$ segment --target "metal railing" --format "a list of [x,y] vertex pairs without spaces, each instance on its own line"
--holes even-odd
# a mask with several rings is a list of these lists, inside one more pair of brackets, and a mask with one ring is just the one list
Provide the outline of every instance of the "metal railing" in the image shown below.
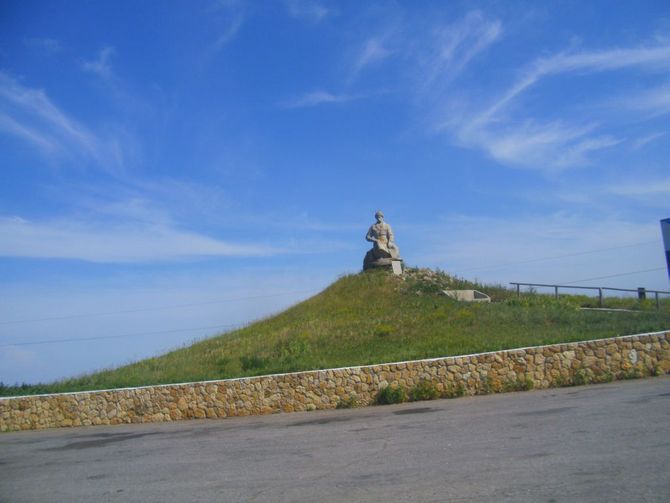
[[555,299],[559,297],[559,288],[568,289],[577,289],[598,290],[599,307],[603,307],[603,291],[607,290],[611,291],[628,292],[633,292],[638,294],[638,299],[645,300],[648,293],[653,293],[655,298],[656,309],[660,309],[660,302],[659,295],[670,295],[670,291],[651,290],[644,288],[630,289],[607,287],[596,287],[567,285],[546,284],[528,283],[523,283],[511,282],[510,284],[516,286],[517,297],[521,295],[520,286],[537,287],[547,287],[555,289],[554,290]]

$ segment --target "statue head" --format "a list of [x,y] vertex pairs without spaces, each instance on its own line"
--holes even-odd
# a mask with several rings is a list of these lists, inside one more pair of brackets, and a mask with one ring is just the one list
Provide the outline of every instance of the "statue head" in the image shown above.
[[375,219],[379,222],[383,221],[384,217],[383,211],[379,210],[375,213]]

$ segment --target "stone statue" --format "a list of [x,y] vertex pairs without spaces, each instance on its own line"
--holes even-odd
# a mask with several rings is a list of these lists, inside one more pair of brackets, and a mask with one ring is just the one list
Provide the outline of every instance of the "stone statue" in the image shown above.
[[367,252],[364,261],[364,270],[376,267],[392,267],[394,273],[399,274],[402,272],[401,266],[402,260],[400,257],[398,248],[394,241],[394,236],[390,225],[384,221],[384,216],[382,211],[375,212],[376,223],[369,227],[365,240],[373,243],[373,248]]

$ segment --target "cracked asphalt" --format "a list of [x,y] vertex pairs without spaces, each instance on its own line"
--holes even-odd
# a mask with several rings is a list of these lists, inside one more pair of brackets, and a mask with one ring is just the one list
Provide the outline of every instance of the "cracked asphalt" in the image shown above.
[[0,501],[5,502],[297,502],[397,502],[493,501],[536,502],[666,502],[670,493],[670,376],[588,386],[353,409],[173,423],[88,427],[0,434]]

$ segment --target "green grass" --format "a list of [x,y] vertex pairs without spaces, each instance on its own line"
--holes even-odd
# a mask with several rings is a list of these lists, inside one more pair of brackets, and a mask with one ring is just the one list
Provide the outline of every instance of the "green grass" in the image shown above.
[[376,405],[384,405],[401,403],[407,401],[408,398],[407,393],[403,387],[394,385],[390,385],[384,387],[379,390],[376,396],[375,401]]
[[429,381],[423,380],[410,389],[409,394],[409,399],[413,401],[432,400],[438,398],[440,394],[437,388]]
[[[0,396],[100,389],[228,378],[466,354],[562,342],[567,342],[670,329],[670,300],[664,300],[659,311],[631,299],[617,299],[618,306],[638,307],[635,313],[617,312],[581,311],[582,297],[541,295],[536,294],[517,296],[515,292],[501,286],[475,284],[440,272],[412,269],[402,278],[380,271],[367,272],[343,277],[319,294],[275,316],[252,324],[245,328],[211,338],[163,355],[116,368],[48,384],[9,386],[0,384]],[[437,294],[444,288],[474,288],[490,294],[494,303],[461,303]]]

